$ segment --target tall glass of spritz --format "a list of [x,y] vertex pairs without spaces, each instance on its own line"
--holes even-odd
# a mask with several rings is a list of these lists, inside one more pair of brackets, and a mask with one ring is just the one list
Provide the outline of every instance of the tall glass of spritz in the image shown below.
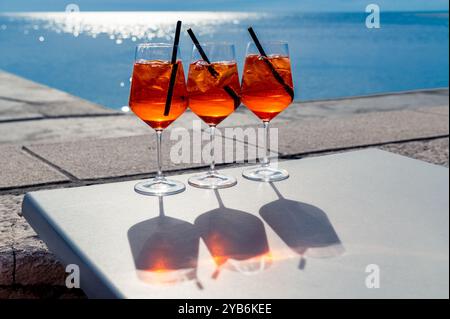
[[264,42],[260,43],[256,40],[257,44],[251,41],[248,45],[242,80],[241,96],[243,104],[253,112],[257,117],[263,121],[264,129],[264,154],[259,167],[244,170],[243,175],[247,179],[266,182],[282,180],[288,178],[289,174],[286,170],[270,167],[269,150],[268,144],[269,138],[269,122],[293,102],[294,95],[291,68],[287,42]]
[[[181,60],[176,60],[174,64],[171,61],[172,50],[178,50],[178,47],[168,43],[146,43],[137,46],[131,86],[129,104],[132,111],[143,121],[156,131],[157,143],[157,157],[158,167],[156,176],[152,179],[141,182],[135,185],[135,191],[141,194],[159,196],[169,195],[179,193],[185,190],[185,185],[181,182],[169,179],[164,176],[162,170],[162,159],[161,154],[162,132],[186,110],[188,104],[185,77]],[[168,91],[172,81],[172,92]],[[166,103],[168,98],[171,99],[170,103]]]
[[[189,70],[187,85],[189,96],[189,108],[209,126],[210,130],[210,135],[211,159],[210,168],[207,172],[195,175],[188,180],[189,184],[195,187],[212,189],[225,188],[233,186],[238,182],[234,177],[222,174],[216,170],[215,166],[214,151],[214,141],[216,126],[231,114],[240,104],[240,88],[237,63],[235,59],[235,50],[233,44],[225,43],[197,43],[193,48],[192,58]],[[195,36],[191,35],[196,40]]]

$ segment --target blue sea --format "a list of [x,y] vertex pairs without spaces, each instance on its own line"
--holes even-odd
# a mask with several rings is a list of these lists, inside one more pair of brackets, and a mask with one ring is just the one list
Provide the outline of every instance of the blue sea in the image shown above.
[[[365,23],[366,13],[288,13],[198,12],[37,12],[33,13],[0,13],[0,68],[7,71],[70,93],[117,110],[128,104],[129,85],[136,43],[152,41],[159,42],[171,42],[176,20],[183,20],[183,30],[192,27],[201,41],[225,41],[235,43],[238,63],[241,71],[247,43],[250,39],[246,30],[251,24],[263,40],[286,40],[289,44],[297,100],[314,100],[428,88],[448,87],[449,77],[449,33],[448,12],[401,12],[381,13],[381,24],[379,29],[368,29]],[[184,31],[181,40],[181,54],[185,67],[189,63],[192,43]]]

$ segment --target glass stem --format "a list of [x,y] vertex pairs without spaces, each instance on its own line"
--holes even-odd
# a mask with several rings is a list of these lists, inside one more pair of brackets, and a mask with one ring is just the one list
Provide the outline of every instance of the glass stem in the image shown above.
[[270,165],[269,152],[269,121],[265,121],[263,122],[264,128],[264,154],[262,162],[261,166],[262,165],[263,167],[267,167]]
[[211,157],[210,168],[209,172],[212,173],[216,172],[215,171],[215,155],[214,151],[215,145],[215,126],[210,126],[210,140],[211,152],[210,150]]
[[162,130],[156,130],[157,144],[157,174],[155,178],[160,180],[164,179],[163,173],[162,170],[162,156],[161,152],[162,136]]

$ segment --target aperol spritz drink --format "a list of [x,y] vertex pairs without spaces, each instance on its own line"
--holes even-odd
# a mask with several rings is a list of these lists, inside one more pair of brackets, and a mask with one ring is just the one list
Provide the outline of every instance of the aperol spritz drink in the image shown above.
[[243,176],[250,180],[270,182],[283,180],[289,177],[288,171],[270,166],[269,151],[268,143],[269,139],[269,122],[292,103],[294,96],[293,83],[287,42],[268,42],[261,44],[264,49],[264,56],[253,42],[248,44],[242,82],[242,86],[241,95],[243,104],[248,108],[259,118],[263,121],[264,128],[265,132],[264,137],[264,154],[259,167],[244,170]]
[[[183,68],[181,61],[171,62],[172,51],[179,49],[171,44],[161,43],[149,43],[138,45],[136,49],[136,55],[131,85],[129,104],[132,111],[142,120],[156,131],[157,141],[157,173],[154,178],[136,184],[134,188],[136,192],[145,195],[161,196],[179,193],[185,190],[185,185],[178,181],[166,179],[162,171],[162,159],[161,155],[162,131],[181,115],[186,109],[188,104],[187,99],[187,93]],[[169,90],[169,85],[172,73],[173,72],[174,80],[173,90]]]
[[206,124],[216,126],[232,113],[233,113],[236,107],[235,99],[223,88],[227,86],[236,92],[240,92],[237,63],[233,61],[227,62],[214,62],[209,64],[202,60],[198,60],[190,64],[188,81],[187,86],[189,93],[189,106],[191,110],[203,120]]
[[208,43],[206,44],[201,44],[201,52],[194,44],[192,58],[189,70],[187,87],[189,96],[189,108],[204,121],[210,128],[211,163],[208,172],[193,176],[188,180],[189,184],[196,187],[214,189],[234,186],[237,182],[234,177],[221,174],[215,168],[214,147],[215,127],[232,113],[240,104],[240,88],[237,64],[235,58],[235,54],[234,45],[225,43]]
[[270,121],[292,103],[292,98],[286,90],[284,86],[276,79],[267,63],[267,60],[282,78],[287,86],[293,87],[290,61],[288,56],[278,55],[274,55],[266,57],[262,57],[257,54],[250,54],[246,57],[242,83],[242,102],[258,117],[263,121]]
[[157,60],[137,60],[134,65],[129,104],[133,112],[143,121],[156,130],[161,130],[166,128],[186,110],[188,101],[183,68],[181,61],[177,61],[177,72],[169,115],[164,115],[168,87],[173,66],[169,61]]

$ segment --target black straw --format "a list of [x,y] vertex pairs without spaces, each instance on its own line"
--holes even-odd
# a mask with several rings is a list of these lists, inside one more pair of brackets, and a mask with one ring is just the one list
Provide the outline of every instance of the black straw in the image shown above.
[[[192,29],[188,29],[187,31],[199,53],[202,59],[207,63],[208,63],[208,70],[212,76],[216,78],[219,75],[212,65],[205,52],[201,46],[197,38],[193,32]],[[240,98],[239,96],[230,86],[226,85],[225,87],[224,85],[224,90],[233,98],[235,110],[240,104]]]
[[219,75],[216,70],[215,70],[211,64],[211,63],[203,49],[200,44],[197,38],[193,32],[192,29],[188,29],[187,31],[197,49],[200,55],[204,61],[208,63],[208,70],[211,74],[213,77],[217,77]]
[[252,27],[249,27],[248,30],[261,56],[265,57],[265,59],[263,59],[270,69],[274,77],[283,87],[287,93],[288,93],[292,100],[294,99],[294,92],[292,88],[285,82],[283,78],[276,70],[272,64],[267,58],[268,57],[260,42],[255,33]]
[[176,77],[178,69],[177,58],[177,54],[180,35],[182,22],[181,21],[177,21],[176,29],[171,60],[172,68],[169,84],[164,112],[164,116],[168,116],[170,111],[171,104]]

